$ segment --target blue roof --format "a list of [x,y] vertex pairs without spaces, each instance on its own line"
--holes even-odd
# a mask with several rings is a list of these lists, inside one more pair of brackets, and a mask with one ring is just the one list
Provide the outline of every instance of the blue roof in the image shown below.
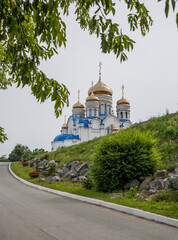
[[84,123],[84,127],[88,127],[89,122],[90,124],[89,120],[85,120],[80,118],[77,119],[79,119],[79,123]]
[[58,141],[62,141],[72,139],[79,139],[80,141],[79,135],[67,134],[62,134],[57,136],[56,136],[53,141],[54,142]]
[[119,120],[122,122],[130,122],[130,120],[125,118],[120,118]]

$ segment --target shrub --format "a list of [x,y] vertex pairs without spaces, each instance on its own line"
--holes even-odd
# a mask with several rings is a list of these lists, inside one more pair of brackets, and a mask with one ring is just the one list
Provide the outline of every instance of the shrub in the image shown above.
[[92,188],[93,186],[93,182],[91,178],[88,178],[82,182],[82,186],[86,189],[88,190]]
[[137,179],[142,176],[143,177],[149,176],[153,174],[156,168],[159,157],[156,146],[156,140],[152,136],[150,132],[141,132],[135,129],[128,129],[119,132],[106,138],[99,144],[94,157],[94,162],[92,172],[97,188],[100,191],[106,192],[115,190],[123,187],[124,184],[130,180]]

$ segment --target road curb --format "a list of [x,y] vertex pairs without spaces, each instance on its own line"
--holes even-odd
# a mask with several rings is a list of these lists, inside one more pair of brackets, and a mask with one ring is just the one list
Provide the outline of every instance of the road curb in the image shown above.
[[91,204],[97,205],[103,207],[115,210],[121,212],[125,213],[149,220],[157,222],[166,224],[178,228],[178,220],[160,215],[159,215],[142,210],[125,206],[120,205],[96,199],[86,197],[61,191],[48,188],[38,185],[31,183],[19,177],[12,172],[11,167],[11,162],[9,165],[9,171],[16,179],[25,184],[34,188],[44,191],[52,193],[58,195],[70,198],[84,202]]

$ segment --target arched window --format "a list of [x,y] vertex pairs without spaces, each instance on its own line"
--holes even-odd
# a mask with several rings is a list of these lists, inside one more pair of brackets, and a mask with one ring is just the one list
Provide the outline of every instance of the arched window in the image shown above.
[[89,116],[93,115],[91,113],[91,109],[89,109]]
[[123,118],[123,112],[119,113],[121,114],[121,118]]
[[94,110],[94,116],[96,116],[96,107]]
[[99,114],[101,114],[101,105],[99,105]]
[[105,114],[107,114],[107,105],[105,103]]
[[126,118],[128,118],[128,115],[126,111]]

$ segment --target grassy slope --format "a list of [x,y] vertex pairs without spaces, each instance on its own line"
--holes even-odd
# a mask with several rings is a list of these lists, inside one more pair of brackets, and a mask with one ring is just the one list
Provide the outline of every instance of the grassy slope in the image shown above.
[[[135,193],[132,193],[132,189],[126,196],[119,198],[112,199],[109,195],[109,193],[102,193],[98,192],[94,189],[88,190],[84,189],[80,183],[65,182],[55,183],[50,184],[46,182],[42,183],[38,183],[38,179],[30,179],[28,173],[34,170],[28,166],[29,167],[22,167],[21,163],[13,163],[12,169],[18,176],[23,178],[31,182],[55,189],[89,197],[91,197],[115,203],[137,208],[171,217],[178,219],[178,193],[174,193],[174,195],[168,198],[171,193],[167,193],[164,197],[157,200],[158,201],[153,200],[150,202],[144,201],[143,199],[139,199],[135,200],[133,197]],[[158,139],[158,146],[162,156],[163,168],[171,169],[175,164],[178,160],[178,113],[164,116],[157,118],[153,118],[146,122],[136,124],[131,127],[136,127],[142,131],[151,130]],[[60,161],[60,166],[62,166],[66,163],[74,160],[78,160],[82,162],[92,162],[92,156],[95,151],[95,149],[103,137],[96,139],[73,146],[59,149],[59,150],[49,153],[49,159],[53,159],[56,161]]]
[[[143,131],[151,130],[156,138],[158,138],[158,147],[162,157],[163,168],[170,170],[174,167],[176,162],[178,162],[178,113],[173,114],[168,114],[164,116],[156,118],[152,118],[146,122],[139,123],[132,126]],[[63,165],[68,162],[75,160],[79,160],[82,162],[92,162],[92,155],[95,151],[95,149],[99,143],[104,137],[101,137],[96,139],[76,145],[75,146],[65,147],[49,153],[49,158],[56,161],[60,161],[61,165]]]

